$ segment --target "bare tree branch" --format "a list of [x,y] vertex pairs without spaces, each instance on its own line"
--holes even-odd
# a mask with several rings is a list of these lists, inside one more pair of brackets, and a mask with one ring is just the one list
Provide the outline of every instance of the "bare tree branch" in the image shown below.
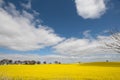
[[111,30],[109,33],[111,34],[108,41],[104,41],[104,47],[102,48],[106,49],[110,49],[113,50],[118,53],[120,53],[120,31],[116,30]]

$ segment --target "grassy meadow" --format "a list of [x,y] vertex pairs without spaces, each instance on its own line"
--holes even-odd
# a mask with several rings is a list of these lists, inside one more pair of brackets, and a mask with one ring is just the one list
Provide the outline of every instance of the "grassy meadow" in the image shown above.
[[109,63],[101,62],[98,62],[94,63],[87,63],[81,64],[83,63],[79,64],[48,64],[32,65],[1,65],[0,68],[0,80],[120,80],[120,63],[118,62],[107,62]]

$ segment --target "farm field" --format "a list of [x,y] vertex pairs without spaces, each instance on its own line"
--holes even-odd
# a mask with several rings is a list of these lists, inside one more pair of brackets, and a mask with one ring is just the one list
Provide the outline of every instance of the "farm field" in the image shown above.
[[101,62],[97,62],[95,63],[76,64],[48,64],[32,65],[1,65],[0,68],[0,80],[120,80],[120,63],[118,62],[107,62],[109,63]]

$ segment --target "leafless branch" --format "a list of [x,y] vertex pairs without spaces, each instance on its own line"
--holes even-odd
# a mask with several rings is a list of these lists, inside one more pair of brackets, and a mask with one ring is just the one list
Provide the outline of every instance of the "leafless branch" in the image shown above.
[[113,50],[118,53],[120,53],[120,31],[116,30],[111,30],[109,33],[111,34],[108,41],[105,41],[104,44],[104,46],[105,44],[104,49],[109,49]]

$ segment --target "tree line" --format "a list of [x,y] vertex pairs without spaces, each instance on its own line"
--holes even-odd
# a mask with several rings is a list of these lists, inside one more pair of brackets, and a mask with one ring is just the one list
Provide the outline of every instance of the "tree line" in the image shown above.
[[[29,60],[23,60],[25,61],[18,60],[12,61],[14,60],[7,59],[3,59],[1,60],[0,61],[0,65],[4,65],[15,64],[26,64],[30,65],[41,64],[53,64],[51,63],[47,63],[46,61],[40,62],[42,61]],[[58,61],[54,61],[54,64],[60,64],[62,63]]]

